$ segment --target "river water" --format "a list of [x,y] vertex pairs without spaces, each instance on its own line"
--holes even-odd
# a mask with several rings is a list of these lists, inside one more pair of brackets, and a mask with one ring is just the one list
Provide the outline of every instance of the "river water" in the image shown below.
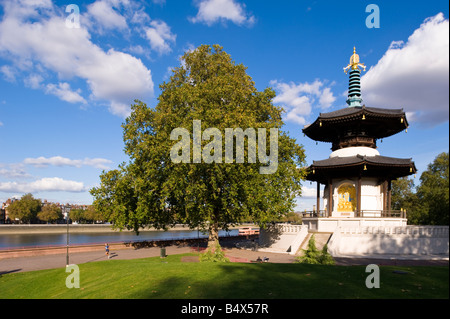
[[[173,230],[169,231],[141,231],[138,236],[133,232],[109,232],[69,233],[69,245],[86,244],[111,243],[116,243],[134,241],[165,240],[178,239],[205,238],[209,235],[195,230]],[[0,249],[30,247],[67,245],[67,235],[64,233],[37,233],[35,234],[0,234]],[[238,229],[233,229],[227,232],[225,231],[219,231],[219,236],[234,236],[238,235]]]

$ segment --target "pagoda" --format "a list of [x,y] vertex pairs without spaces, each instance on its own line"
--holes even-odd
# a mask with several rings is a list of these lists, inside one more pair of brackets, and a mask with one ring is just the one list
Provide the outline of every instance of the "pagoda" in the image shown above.
[[[367,107],[362,103],[360,82],[361,70],[365,70],[365,65],[359,61],[359,57],[354,48],[349,65],[344,68],[344,72],[349,74],[349,83],[347,107],[328,113],[320,113],[319,117],[311,124],[307,125],[303,128],[303,133],[310,138],[318,142],[331,143],[332,152],[327,159],[315,161],[307,168],[307,180],[317,182],[317,204],[312,217],[331,218],[386,218],[397,217],[401,219],[400,225],[406,225],[406,217],[403,211],[395,212],[391,210],[391,182],[395,179],[417,173],[414,162],[410,159],[381,156],[377,149],[377,141],[408,129],[408,122],[403,109],[390,109]],[[325,185],[323,195],[323,210],[320,206],[320,185]]]

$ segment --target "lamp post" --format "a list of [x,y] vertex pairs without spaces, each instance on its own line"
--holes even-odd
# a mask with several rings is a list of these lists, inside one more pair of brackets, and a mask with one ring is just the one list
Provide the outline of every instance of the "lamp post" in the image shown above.
[[66,248],[66,268],[69,264],[69,216],[70,208],[66,206],[65,205],[64,210],[66,214],[66,220],[67,230],[66,237],[67,241]]

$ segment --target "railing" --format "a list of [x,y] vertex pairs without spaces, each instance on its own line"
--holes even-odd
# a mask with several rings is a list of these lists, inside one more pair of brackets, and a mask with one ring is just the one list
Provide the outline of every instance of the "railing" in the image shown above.
[[[364,217],[387,218],[406,218],[406,210],[400,209],[402,210],[363,210],[354,212],[354,217]],[[312,217],[328,217],[328,214],[327,210],[314,210],[312,211],[305,211],[300,213],[302,216],[307,218]]]
[[410,236],[413,235],[429,237],[437,237],[448,238],[449,234],[449,226],[420,226],[410,225],[408,226],[374,226],[354,228],[340,228],[339,232],[343,234],[372,234],[401,235],[406,235]]
[[293,225],[284,223],[282,224],[278,224],[278,228],[279,227],[281,232],[286,234],[287,233],[291,233],[295,234],[301,231],[301,229],[305,226],[303,225]]
[[315,210],[311,211],[307,211],[301,212],[302,217],[328,217],[328,212],[326,210],[322,210],[316,211],[318,210]]
[[250,227],[240,227],[238,233],[240,236],[245,235],[259,235],[259,229]]
[[370,217],[391,218],[406,218],[406,210],[401,209],[403,210],[362,210],[358,212],[355,212],[355,217]]

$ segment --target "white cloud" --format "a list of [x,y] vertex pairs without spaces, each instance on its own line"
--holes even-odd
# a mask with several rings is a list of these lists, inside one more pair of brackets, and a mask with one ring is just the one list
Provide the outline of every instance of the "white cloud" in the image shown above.
[[47,84],[46,87],[46,93],[52,94],[58,97],[62,100],[66,101],[70,103],[81,103],[85,104],[87,103],[85,99],[80,95],[81,90],[79,89],[76,91],[72,91],[70,87],[70,84],[66,82],[62,82],[64,83],[58,83],[58,85],[52,84]]
[[176,35],[172,34],[169,26],[163,21],[154,20],[150,22],[150,27],[145,27],[145,33],[148,40],[149,40],[151,49],[158,52],[160,54],[165,54],[171,52],[171,48],[169,43],[174,43],[176,39]]
[[16,78],[14,69],[11,67],[7,65],[4,65],[0,67],[0,72],[3,73],[4,79],[9,82],[15,82]]
[[0,176],[2,176],[6,178],[28,178],[32,176],[26,172],[24,168],[24,165],[20,163],[19,164],[15,163],[11,164],[4,164],[0,163]]
[[113,1],[105,0],[100,0],[88,5],[86,18],[93,20],[92,23],[93,27],[98,28],[100,27],[107,30],[119,29],[120,30],[127,29],[128,27],[126,20],[126,18],[116,11],[113,7],[117,7],[119,3]]
[[142,9],[136,10],[135,9],[131,18],[131,23],[139,25],[144,25],[150,22],[151,20],[149,15],[141,8]]
[[[301,198],[317,198],[317,189],[313,187],[308,187],[303,185],[302,188],[302,193]],[[323,191],[321,191],[321,196],[323,193]]]
[[43,178],[35,181],[22,183],[14,182],[0,182],[0,192],[10,192],[33,193],[47,191],[53,192],[56,191],[79,192],[83,192],[86,191],[86,188],[82,182],[78,182],[69,180],[65,180],[56,176],[51,178]]
[[199,9],[196,17],[190,18],[190,21],[194,23],[198,23],[198,22],[207,24],[209,26],[219,21],[223,21],[230,20],[238,25],[245,25],[243,24],[252,25],[255,23],[255,17],[246,13],[245,9],[245,5],[239,3],[234,0],[200,0],[197,5]]
[[[129,54],[110,49],[106,52],[91,41],[91,37],[87,29],[82,26],[78,29],[65,27],[65,17],[57,15],[52,4],[47,2],[46,12],[43,7],[37,8],[24,2],[5,1],[3,19],[0,23],[0,54],[10,58],[17,68],[29,72],[38,67],[54,72],[59,78],[70,79],[74,77],[85,80],[92,94],[89,96],[94,100],[107,101],[113,114],[127,116],[130,112],[130,105],[134,99],[146,99],[153,95],[153,83],[150,70],[138,59]],[[61,93],[58,97],[81,101],[81,96],[71,94],[66,90],[67,95]],[[49,87],[55,91],[59,87]],[[73,94],[78,91],[71,90]]]
[[270,83],[274,88],[278,95],[274,98],[273,103],[283,106],[286,113],[284,117],[284,121],[294,122],[303,125],[306,123],[306,117],[310,115],[313,107],[316,108],[325,109],[329,108],[336,99],[331,91],[330,87],[324,87],[324,82],[316,80],[312,83],[308,83],[308,82],[296,84],[292,82],[288,83],[284,83],[273,79]]
[[447,121],[449,117],[449,20],[444,18],[443,14],[439,13],[435,16],[428,18],[408,39],[406,43],[402,41],[393,41],[389,48],[375,66],[371,67],[361,79],[362,97],[367,106],[390,108],[403,108],[408,114],[414,114],[414,120],[426,125],[435,125]]
[[74,167],[89,166],[102,169],[110,169],[107,165],[112,163],[112,161],[106,159],[100,158],[86,158],[82,160],[76,160],[58,156],[48,158],[44,157],[32,158],[27,158],[22,162],[25,164],[32,165],[36,167],[46,167],[50,165],[57,166],[70,166]]
[[41,87],[41,83],[43,82],[44,78],[39,74],[30,74],[29,76],[24,79],[24,84],[29,87],[35,89],[37,89]]
[[328,87],[327,87],[322,90],[322,91],[319,98],[319,106],[323,109],[329,108],[334,102],[336,99],[331,91],[332,90]]

